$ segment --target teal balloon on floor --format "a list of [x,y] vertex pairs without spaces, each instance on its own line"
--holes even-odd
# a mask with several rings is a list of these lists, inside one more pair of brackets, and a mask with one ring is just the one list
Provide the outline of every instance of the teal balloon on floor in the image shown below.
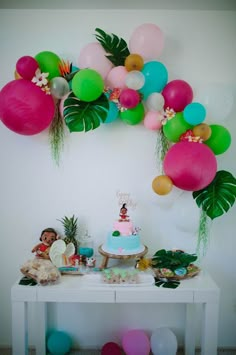
[[72,342],[71,337],[66,333],[62,331],[52,331],[49,335],[47,341],[47,348],[51,355],[63,355],[67,354],[71,350]]

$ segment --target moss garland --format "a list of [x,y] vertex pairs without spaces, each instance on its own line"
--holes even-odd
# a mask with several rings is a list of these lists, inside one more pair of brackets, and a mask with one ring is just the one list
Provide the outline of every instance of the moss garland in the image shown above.
[[58,167],[60,165],[61,155],[62,152],[64,148],[65,130],[64,119],[61,115],[59,107],[60,103],[59,99],[55,105],[55,114],[49,129],[49,136],[51,151],[52,157]]

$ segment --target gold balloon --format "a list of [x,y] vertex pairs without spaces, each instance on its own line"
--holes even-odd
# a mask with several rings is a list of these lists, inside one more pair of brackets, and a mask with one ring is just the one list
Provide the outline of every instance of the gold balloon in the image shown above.
[[211,134],[211,130],[210,126],[204,123],[202,123],[196,126],[192,129],[194,136],[199,137],[204,141],[205,141],[210,138]]
[[15,80],[22,79],[22,78],[16,70],[15,69],[14,76]]
[[167,176],[163,175],[161,175],[154,178],[154,180],[152,182],[152,188],[154,192],[160,195],[167,195],[172,190],[173,186],[172,180]]
[[126,57],[125,62],[125,67],[127,71],[131,71],[135,70],[140,71],[143,67],[144,63],[143,59],[140,55],[136,54],[130,54],[130,55]]

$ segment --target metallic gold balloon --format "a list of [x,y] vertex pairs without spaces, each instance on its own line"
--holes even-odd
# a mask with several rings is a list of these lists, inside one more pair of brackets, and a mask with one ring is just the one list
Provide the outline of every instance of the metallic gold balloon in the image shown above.
[[172,180],[167,176],[165,175],[161,175],[154,178],[154,180],[152,182],[152,188],[154,192],[160,195],[167,195],[172,190],[173,186]]
[[130,71],[135,70],[140,71],[143,67],[144,63],[143,59],[140,55],[136,54],[130,54],[125,60],[125,67],[127,71]]
[[210,138],[211,134],[211,130],[210,126],[204,123],[202,123],[198,125],[193,127],[192,131],[193,131],[194,136],[198,136],[204,141],[208,140]]

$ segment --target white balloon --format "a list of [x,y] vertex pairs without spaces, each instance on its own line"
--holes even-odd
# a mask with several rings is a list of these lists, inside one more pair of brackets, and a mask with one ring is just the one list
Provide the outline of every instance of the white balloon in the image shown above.
[[183,192],[183,190],[178,188],[174,186],[173,186],[171,191],[166,195],[160,195],[156,194],[153,190],[153,193],[155,196],[156,203],[161,207],[166,208],[170,208],[178,198]]
[[186,191],[184,191],[175,201],[171,208],[171,220],[175,226],[181,230],[181,231],[194,233],[198,231],[199,226],[200,214],[200,209],[197,205],[195,200],[193,199],[192,192]]
[[228,118],[229,118],[231,113],[232,113],[234,101],[234,96],[232,90],[228,87],[224,85],[220,84],[211,84],[201,89],[197,95],[199,101],[204,105],[206,109],[207,117],[213,122],[222,122]]
[[144,85],[145,81],[145,77],[143,73],[139,71],[134,70],[129,72],[128,73],[126,76],[126,85],[127,87],[132,89],[137,90],[141,89]]
[[151,93],[148,97],[145,104],[146,104],[147,109],[151,111],[161,111],[163,109],[164,103],[164,98],[161,93],[153,92],[155,93]]
[[169,328],[165,327],[160,327],[162,328],[158,328],[152,332],[151,339],[150,337],[151,350],[154,355],[175,355],[177,351],[178,346],[176,337],[175,335]]

